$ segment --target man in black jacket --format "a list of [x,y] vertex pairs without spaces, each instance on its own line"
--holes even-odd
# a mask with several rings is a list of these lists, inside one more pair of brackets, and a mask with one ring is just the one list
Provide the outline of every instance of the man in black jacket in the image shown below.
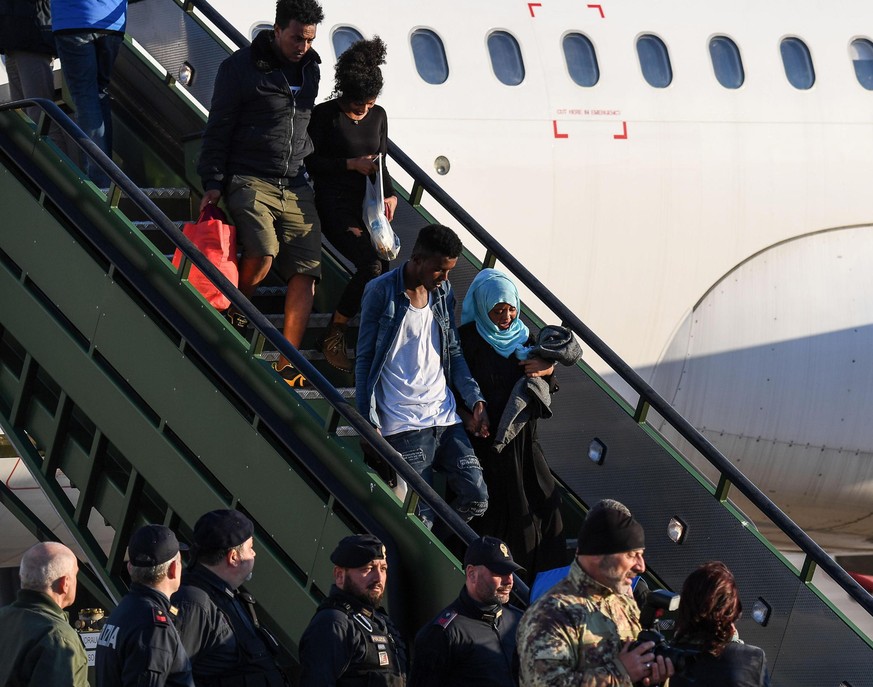
[[328,596],[320,605],[301,638],[299,650],[301,668],[300,685],[307,687],[404,687],[406,675],[406,649],[398,632],[381,606],[387,578],[386,547],[374,535],[352,535],[341,540],[329,559],[334,563],[334,583]]
[[181,587],[172,600],[179,609],[178,629],[185,648],[191,659],[195,684],[199,687],[286,687],[287,681],[273,658],[278,650],[278,643],[258,621],[252,596],[238,590],[239,586],[251,576],[255,558],[253,543],[254,526],[250,519],[237,510],[216,510],[204,514],[195,525],[188,571],[184,574]]
[[421,629],[415,639],[414,659],[409,681],[409,687],[439,687],[443,685],[486,687],[512,687],[517,685],[516,630],[522,612],[508,604],[515,571],[522,569],[513,559],[505,543],[494,537],[480,537],[469,545],[464,561],[466,580],[458,598],[432,621]]
[[[200,209],[218,202],[223,194],[244,252],[239,268],[239,289],[249,298],[272,267],[288,285],[285,300],[283,335],[297,348],[301,344],[313,302],[315,285],[320,276],[321,234],[313,194],[305,178],[303,159],[314,150],[307,129],[320,81],[319,56],[310,48],[324,13],[316,0],[277,0],[274,30],[260,32],[249,47],[239,50],[221,64],[215,80],[211,110],[204,134],[198,172],[202,178],[204,194]],[[291,386],[303,386],[305,381],[282,356],[273,366]],[[245,319],[231,308],[230,319],[238,327],[246,325]]]
[[96,671],[97,687],[194,687],[191,665],[174,624],[176,609],[170,605],[169,596],[179,588],[182,566],[179,543],[174,533],[165,526],[149,524],[138,529],[130,539],[128,568],[132,583],[130,590],[106,621],[97,640],[96,657]]

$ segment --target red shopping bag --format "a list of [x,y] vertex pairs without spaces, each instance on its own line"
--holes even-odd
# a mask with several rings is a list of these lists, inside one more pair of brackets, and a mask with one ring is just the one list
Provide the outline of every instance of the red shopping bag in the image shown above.
[[[236,248],[236,234],[235,227],[228,224],[224,213],[214,205],[210,204],[204,209],[196,223],[186,223],[183,228],[183,232],[200,250],[211,263],[217,267],[234,286],[238,286],[238,272]],[[191,266],[188,280],[217,310],[226,310],[231,303],[197,267]],[[177,269],[181,263],[182,253],[178,248],[173,255],[173,264]]]

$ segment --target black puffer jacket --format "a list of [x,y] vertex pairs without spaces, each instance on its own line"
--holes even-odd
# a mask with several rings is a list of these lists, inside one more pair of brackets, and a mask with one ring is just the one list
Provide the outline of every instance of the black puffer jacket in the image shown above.
[[211,109],[204,135],[198,171],[203,181],[204,190],[222,190],[231,175],[238,174],[267,178],[292,177],[297,176],[305,157],[314,150],[307,129],[320,81],[319,56],[310,49],[300,62],[303,78],[301,89],[293,96],[290,87],[291,65],[282,63],[272,47],[273,31],[261,31],[249,47],[241,49],[229,57],[220,65],[215,82]]
[[50,0],[0,0],[0,54],[4,54],[9,50],[18,50],[56,55],[51,29],[51,17]]

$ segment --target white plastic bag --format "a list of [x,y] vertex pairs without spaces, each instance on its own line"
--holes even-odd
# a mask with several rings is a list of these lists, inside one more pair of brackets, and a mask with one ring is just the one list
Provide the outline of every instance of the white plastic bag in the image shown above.
[[374,160],[377,165],[377,170],[375,182],[366,176],[365,195],[363,205],[363,216],[369,231],[373,247],[380,258],[386,260],[393,260],[398,256],[400,249],[400,240],[393,231],[384,213],[383,164],[380,153]]

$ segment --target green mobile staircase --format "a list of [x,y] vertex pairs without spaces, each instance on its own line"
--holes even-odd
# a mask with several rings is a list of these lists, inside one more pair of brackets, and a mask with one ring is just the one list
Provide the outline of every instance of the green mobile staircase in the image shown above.
[[[0,112],[0,204],[4,214],[0,231],[0,423],[82,547],[111,598],[123,593],[122,563],[126,538],[139,523],[166,522],[188,539],[194,520],[207,509],[230,506],[245,510],[257,524],[258,564],[250,585],[269,622],[292,653],[316,603],[331,582],[329,552],[337,539],[351,531],[373,531],[389,545],[392,610],[409,632],[454,595],[462,580],[455,559],[410,514],[418,497],[434,497],[420,484],[402,504],[362,462],[353,431],[386,449],[340,393],[323,388],[324,399],[312,403],[292,392],[268,369],[261,354],[265,337],[275,348],[283,345],[267,321],[244,302],[258,330],[245,342],[188,285],[157,245],[168,237],[191,249],[124,178],[104,194],[93,188],[55,147],[14,112]],[[776,685],[869,685],[870,643],[823,599],[809,580],[818,565],[856,595],[857,591],[810,541],[534,278],[393,145],[392,158],[415,180],[398,215],[429,219],[419,205],[425,193],[452,214],[467,232],[473,250],[452,274],[459,296],[480,266],[498,264],[531,289],[552,312],[541,316],[565,322],[640,395],[636,406],[629,406],[585,366],[563,373],[561,395],[543,442],[559,479],[584,502],[615,496],[629,504],[650,533],[647,558],[667,585],[676,589],[694,564],[720,557],[735,569],[747,609],[758,598],[772,610],[766,627],[745,619],[739,629],[747,640],[766,648]],[[122,137],[116,154],[140,184],[176,183],[197,187],[190,170],[204,113],[188,92],[130,42],[121,56],[116,105]],[[802,570],[791,568],[727,499],[733,487],[751,499],[807,553]],[[711,486],[646,422],[652,408],[720,469],[720,484]],[[146,233],[130,220],[129,201],[153,214],[163,231]],[[678,546],[662,535],[670,516],[679,516],[689,527],[689,536]],[[93,536],[93,524],[104,521],[115,530],[106,549]],[[599,464],[583,455],[596,441],[608,449]],[[59,489],[59,471],[77,487],[72,497]],[[327,286],[344,275],[328,260]],[[288,354],[306,371],[312,369],[292,348]],[[193,8],[209,7],[198,0],[186,3],[188,23]]]
[[[456,562],[390,491],[363,466],[357,446],[330,429],[331,420],[319,416],[253,355],[249,345],[177,275],[166,259],[106,197],[56,158],[55,147],[37,139],[16,112],[0,114],[5,151],[15,148],[19,159],[4,158],[0,171],[0,207],[5,208],[0,243],[0,423],[116,600],[125,588],[121,577],[126,541],[133,528],[145,522],[166,522],[187,539],[196,517],[213,508],[234,507],[246,512],[257,525],[258,564],[251,588],[286,645],[292,648],[333,577],[328,554],[338,539],[356,530],[378,533],[390,548],[393,573],[417,582],[396,592],[397,603],[410,610],[409,623],[420,623],[432,608],[416,602],[422,597],[449,598],[461,583]],[[88,526],[96,517],[116,530],[108,552],[102,549]],[[59,472],[77,489],[71,500],[60,488]]]

